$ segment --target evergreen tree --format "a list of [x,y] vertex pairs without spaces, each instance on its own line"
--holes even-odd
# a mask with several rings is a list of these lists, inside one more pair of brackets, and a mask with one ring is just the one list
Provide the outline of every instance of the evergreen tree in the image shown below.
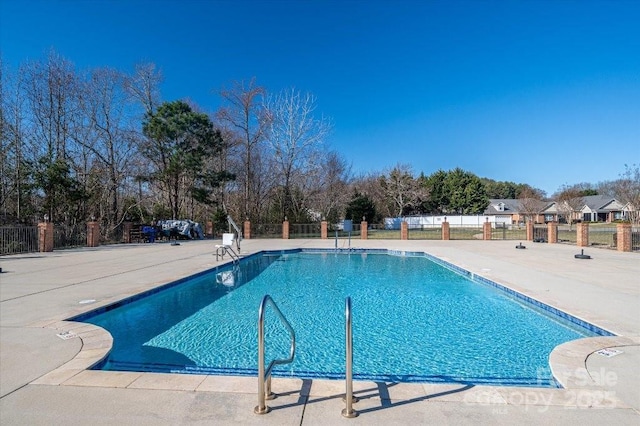
[[201,202],[210,202],[209,196],[211,190],[232,177],[226,172],[213,172],[205,168],[207,160],[219,153],[224,143],[220,133],[215,127],[207,115],[193,111],[189,105],[181,101],[177,101],[162,104],[155,113],[148,113],[143,124],[143,132],[147,139],[141,149],[142,155],[153,164],[149,180],[157,185],[165,193],[174,220],[180,216],[186,192],[195,200]]
[[478,177],[472,173],[457,168],[447,173],[444,183],[444,192],[448,202],[447,208],[447,212],[462,214],[481,214],[487,206],[489,202],[484,185]]
[[345,215],[345,219],[353,220],[355,222],[360,222],[364,216],[366,221],[370,223],[376,220],[376,210],[374,202],[365,194],[355,192],[351,200],[347,206]]

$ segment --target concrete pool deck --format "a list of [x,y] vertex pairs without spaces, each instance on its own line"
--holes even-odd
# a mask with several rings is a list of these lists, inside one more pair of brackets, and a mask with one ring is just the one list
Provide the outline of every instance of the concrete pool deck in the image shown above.
[[[354,382],[354,391],[360,401],[353,406],[361,414],[353,419],[342,418],[344,381],[273,379],[273,389],[279,397],[267,403],[273,410],[264,416],[252,413],[257,401],[257,378],[90,371],[85,369],[109,351],[111,335],[96,327],[63,321],[70,317],[185,276],[222,264],[216,260],[212,241],[182,242],[178,247],[166,243],[119,245],[0,257],[0,397],[0,423],[5,424],[216,424],[416,424],[541,424],[580,423],[584,425],[609,423],[635,425],[640,422],[640,254],[586,248],[591,260],[574,259],[579,250],[571,245],[525,243],[527,250],[515,250],[515,241],[443,241],[351,240],[354,247],[423,251],[504,285],[610,331],[619,336],[584,339],[559,346],[550,356],[551,367],[565,389],[548,389],[483,386]],[[277,240],[243,240],[242,255],[270,249],[334,247],[334,240]],[[622,352],[608,358],[595,352],[606,347]]]

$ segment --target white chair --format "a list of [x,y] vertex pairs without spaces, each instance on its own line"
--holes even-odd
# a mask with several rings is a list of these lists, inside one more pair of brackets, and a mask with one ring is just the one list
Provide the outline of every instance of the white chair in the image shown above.
[[235,240],[235,233],[223,233],[222,244],[215,245],[216,251],[216,261],[220,257],[224,259],[225,254],[229,254],[235,261],[239,260],[238,254],[233,250],[232,246]]

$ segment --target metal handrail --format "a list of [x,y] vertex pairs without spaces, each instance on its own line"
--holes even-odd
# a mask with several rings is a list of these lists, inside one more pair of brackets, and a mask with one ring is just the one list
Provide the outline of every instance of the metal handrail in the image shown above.
[[240,243],[243,238],[243,236],[242,232],[230,215],[227,215],[227,220],[230,226],[231,226],[236,230],[238,237],[236,240],[236,245],[239,251],[240,251]]
[[239,255],[233,250],[231,246],[221,245],[217,246],[216,247],[216,261],[218,261],[220,257],[224,259],[224,257],[227,253],[231,257],[234,265],[236,265],[239,263],[240,259]]
[[353,373],[352,369],[353,355],[352,330],[351,300],[348,296],[345,301],[346,345],[346,374],[345,378],[346,386],[346,391],[345,396],[346,408],[341,411],[342,417],[353,418],[358,416],[357,411],[353,409],[352,404],[358,400],[353,397]]
[[[258,321],[258,405],[254,409],[254,413],[259,414],[266,414],[271,410],[266,404],[265,400],[275,398],[275,396],[271,391],[271,371],[275,365],[285,364],[293,362],[295,353],[295,333],[293,329],[273,300],[269,295],[265,295],[263,298],[259,308]],[[291,337],[290,357],[286,359],[273,359],[265,369],[264,321],[266,306],[268,303],[272,306],[280,319],[288,330]]]

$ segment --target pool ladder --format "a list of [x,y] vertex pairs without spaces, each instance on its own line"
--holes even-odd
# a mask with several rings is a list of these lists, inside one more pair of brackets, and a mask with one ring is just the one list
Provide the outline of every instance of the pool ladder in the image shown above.
[[220,258],[224,259],[224,256],[228,254],[231,258],[234,265],[238,264],[240,260],[239,255],[235,252],[231,246],[223,245],[219,245],[221,246],[216,246],[216,260],[217,262]]
[[[275,365],[286,364],[293,362],[295,353],[295,332],[273,300],[269,295],[265,295],[263,298],[259,308],[258,331],[258,404],[254,409],[254,413],[259,414],[267,414],[271,409],[265,404],[267,399],[274,399],[275,395],[271,390],[271,374],[272,370]],[[267,304],[271,305],[281,321],[288,330],[291,337],[290,356],[286,359],[273,359],[265,369],[264,321],[265,312]]]
[[[295,332],[273,300],[269,295],[265,295],[263,298],[259,308],[258,331],[258,404],[254,409],[254,413],[259,414],[266,414],[271,410],[266,404],[266,400],[274,399],[275,395],[271,390],[271,373],[274,366],[293,362],[295,351]],[[265,369],[264,317],[267,304],[271,305],[280,319],[287,329],[291,337],[290,356],[286,359],[273,359]],[[353,355],[352,332],[351,298],[347,297],[345,301],[346,362],[346,369],[345,380],[346,388],[344,400],[346,404],[346,408],[341,411],[342,416],[348,418],[358,417],[358,413],[351,405],[359,400],[353,396],[353,383],[352,365]]]

